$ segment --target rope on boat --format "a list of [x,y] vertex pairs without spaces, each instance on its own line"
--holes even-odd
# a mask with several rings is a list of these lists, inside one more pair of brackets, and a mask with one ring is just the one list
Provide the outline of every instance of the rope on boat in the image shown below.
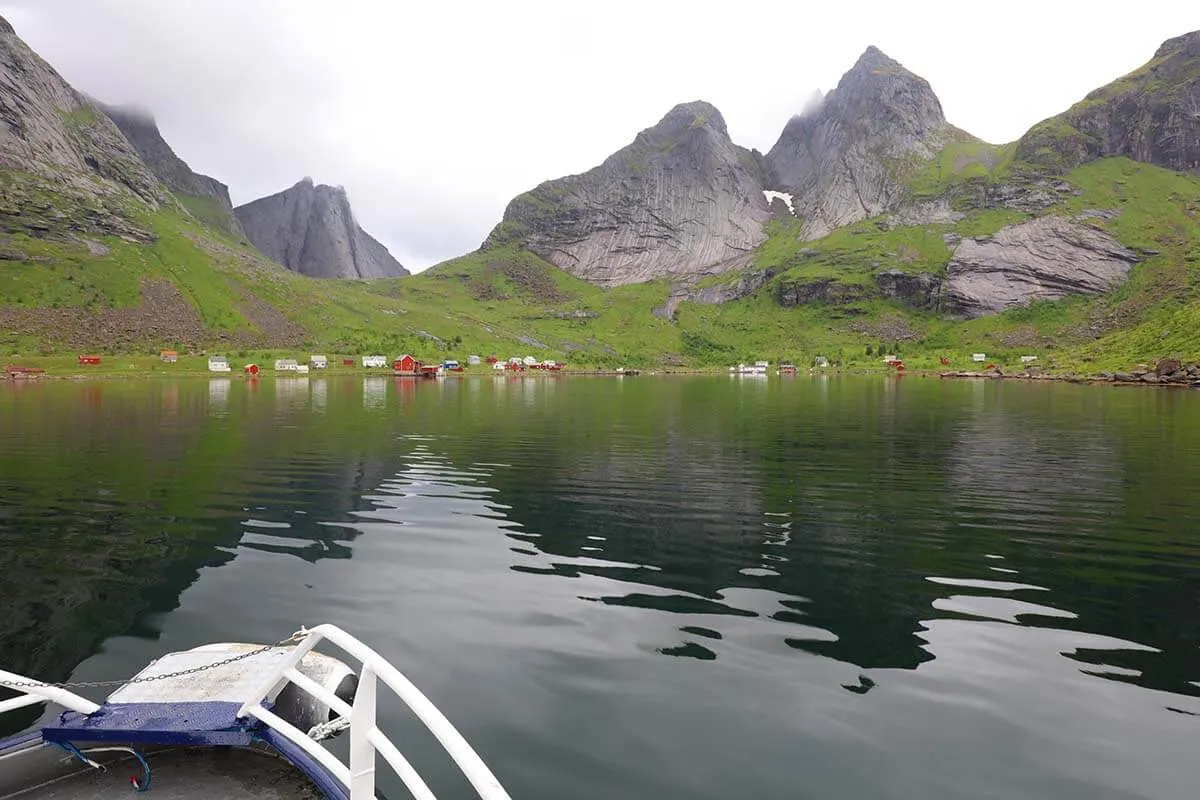
[[331,720],[315,725],[308,730],[307,736],[315,741],[320,741],[329,738],[350,727],[350,718],[339,716]]
[[135,791],[141,793],[149,790],[152,778],[151,768],[145,757],[133,748],[116,746],[112,747],[100,747],[81,750],[69,742],[57,742],[58,746],[85,764],[101,772],[107,772],[107,767],[100,763],[88,757],[88,754],[106,752],[119,752],[131,754],[141,765],[143,769],[143,775],[141,781],[135,776],[130,776],[130,781]]

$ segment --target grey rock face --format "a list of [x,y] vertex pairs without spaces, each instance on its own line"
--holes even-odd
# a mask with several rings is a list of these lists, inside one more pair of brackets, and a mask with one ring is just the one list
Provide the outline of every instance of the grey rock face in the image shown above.
[[38,56],[18,37],[9,23],[0,18],[0,167],[33,174],[54,182],[59,190],[81,195],[111,194],[125,188],[152,205],[169,200],[161,184],[142,162],[116,126],[85,97],[73,89],[57,72]]
[[815,278],[817,279],[780,282],[777,287],[776,301],[784,308],[813,303],[822,303],[830,305],[842,305],[858,301],[870,296],[868,288],[861,285],[843,283],[834,278]]
[[955,136],[955,130],[946,123],[941,105],[929,84],[872,46],[824,99],[791,120],[764,160],[771,188],[793,194],[796,215],[805,221],[802,237],[816,239],[839,227],[895,209],[907,194],[899,176],[907,166],[933,157]]
[[676,106],[658,124],[638,134],[635,141],[589,172],[547,182],[513,200],[484,247],[516,242],[564,270],[600,285],[615,285],[641,282],[671,274],[694,274],[737,268],[749,260],[752,250],[766,238],[762,227],[771,216],[761,181],[759,164],[753,154],[731,143],[722,115],[708,103],[696,102]]
[[1106,292],[1124,280],[1137,256],[1104,231],[1060,217],[1048,216],[1003,228],[992,237],[962,240],[956,248],[948,268],[947,304],[954,311],[972,316],[995,312],[1040,299],[1057,299],[1072,294]]
[[875,275],[873,279],[881,295],[886,298],[899,300],[916,308],[934,310],[941,310],[944,301],[945,281],[940,276],[926,272],[911,274],[896,270],[889,270]]
[[114,123],[133,147],[141,159],[170,191],[187,197],[211,199],[215,204],[212,218],[201,220],[219,226],[228,232],[240,236],[244,234],[234,214],[227,186],[214,178],[194,172],[172,149],[162,136],[152,115],[140,109],[115,107],[97,104]]
[[306,178],[289,189],[236,208],[235,213],[248,238],[264,255],[299,273],[320,278],[371,278],[409,275],[408,271],[395,260],[383,245],[371,237],[356,224],[344,189],[315,184]]

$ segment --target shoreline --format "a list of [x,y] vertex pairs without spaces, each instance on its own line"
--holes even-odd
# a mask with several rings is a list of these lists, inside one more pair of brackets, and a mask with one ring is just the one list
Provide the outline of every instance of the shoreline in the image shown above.
[[[760,376],[748,376],[728,373],[726,368],[711,368],[648,370],[583,369],[546,373],[538,371],[516,372],[486,370],[468,371],[442,378],[521,378],[552,379],[566,377],[598,377],[602,378],[699,376],[728,377],[732,379],[799,378],[856,376],[937,378],[943,380],[979,380],[1070,383],[1097,385],[1200,389],[1200,365],[1192,365],[1181,375],[1160,376],[1154,371],[1135,371],[1131,373],[1100,373],[1089,376],[1072,373],[1006,372],[999,370],[956,370],[910,369],[900,372],[891,369],[847,368],[809,369],[790,375],[781,376],[774,372]],[[286,380],[359,377],[398,378],[391,370],[349,369],[316,370],[307,374],[265,371],[253,377],[242,372],[218,373],[195,369],[134,369],[120,371],[98,369],[94,372],[0,373],[0,381],[13,384],[58,381],[195,379]]]

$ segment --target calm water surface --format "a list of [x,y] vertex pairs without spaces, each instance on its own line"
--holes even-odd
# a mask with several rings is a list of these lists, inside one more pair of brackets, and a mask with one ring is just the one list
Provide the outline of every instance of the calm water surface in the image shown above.
[[[162,652],[216,640],[275,641],[304,623],[335,622],[368,641],[413,678],[477,746],[515,798],[700,800],[740,798],[1194,798],[1200,785],[1200,392],[902,379],[488,378],[421,383],[369,378],[0,384],[0,666],[51,680],[125,677]],[[396,707],[384,714],[443,797],[468,797],[463,782]],[[35,722],[9,717],[0,734]]]

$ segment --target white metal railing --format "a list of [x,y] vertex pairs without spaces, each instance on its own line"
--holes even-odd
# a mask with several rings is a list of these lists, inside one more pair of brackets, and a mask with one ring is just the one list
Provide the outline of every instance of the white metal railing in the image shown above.
[[[385,659],[359,640],[334,625],[324,624],[300,632],[304,637],[268,678],[264,679],[238,713],[239,717],[252,716],[279,732],[321,764],[349,790],[350,800],[375,800],[375,756],[381,755],[417,800],[436,800],[434,795],[413,767],[376,724],[376,701],[379,681],[389,687],[429,729],[468,779],[482,800],[512,800],[495,776],[451,723],[418,688]],[[349,765],[345,764],[307,734],[263,706],[261,702],[279,692],[289,680],[349,721],[350,750]],[[357,691],[352,706],[297,670],[302,657],[323,640],[329,641],[360,662]]]
[[101,707],[97,704],[58,686],[48,685],[16,673],[0,670],[0,686],[13,689],[20,692],[16,697],[0,702],[0,714],[48,701],[84,714],[91,714]]

